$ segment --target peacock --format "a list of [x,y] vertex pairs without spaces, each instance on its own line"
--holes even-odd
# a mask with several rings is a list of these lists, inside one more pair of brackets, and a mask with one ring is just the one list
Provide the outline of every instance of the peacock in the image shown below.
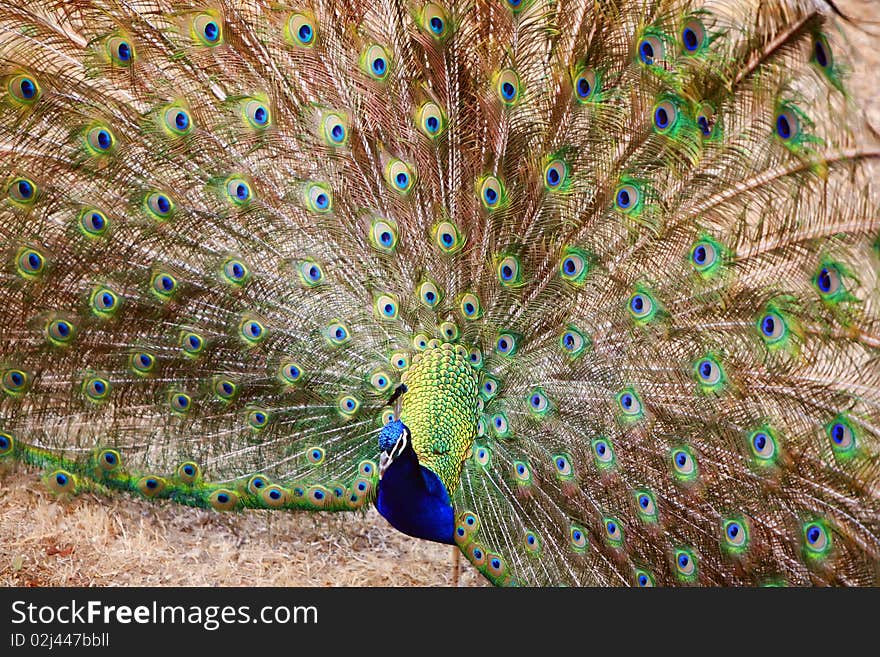
[[847,89],[847,44],[836,5],[820,0],[2,0],[0,21],[0,461],[30,465],[58,495],[122,493],[221,511],[256,509],[357,512],[373,505],[392,526],[411,537],[453,545],[493,584],[510,586],[869,585],[880,583],[880,211],[871,176],[880,141]]

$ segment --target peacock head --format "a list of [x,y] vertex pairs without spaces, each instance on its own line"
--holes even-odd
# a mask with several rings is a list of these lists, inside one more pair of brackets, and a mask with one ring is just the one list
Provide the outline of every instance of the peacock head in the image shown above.
[[382,451],[380,457],[379,474],[380,480],[387,469],[397,457],[401,455],[406,448],[409,442],[410,432],[407,426],[401,420],[395,420],[385,425],[379,434],[378,441],[379,447]]

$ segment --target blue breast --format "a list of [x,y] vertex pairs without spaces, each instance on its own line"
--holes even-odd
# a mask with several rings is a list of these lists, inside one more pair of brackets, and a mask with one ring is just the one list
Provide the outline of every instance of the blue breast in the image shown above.
[[378,487],[377,507],[380,513],[390,524],[403,533],[415,537],[442,543],[454,544],[454,513],[447,490],[437,475],[418,463],[418,458],[410,444],[385,471]]

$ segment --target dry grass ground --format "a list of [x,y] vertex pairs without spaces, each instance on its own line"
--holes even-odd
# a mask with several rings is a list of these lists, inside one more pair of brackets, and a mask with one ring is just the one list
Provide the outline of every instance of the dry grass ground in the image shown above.
[[[112,500],[89,495],[66,501],[51,496],[33,473],[11,467],[0,474],[0,585],[43,586],[169,585],[204,586],[449,586],[452,581],[452,548],[411,539],[393,530],[378,514],[269,514],[265,512],[222,514],[124,498]],[[880,24],[873,27],[876,36],[847,28],[855,57],[852,89],[875,127],[880,127]],[[862,19],[880,21],[880,4],[873,0],[837,0],[840,8]],[[485,581],[463,561],[461,585],[485,585]]]

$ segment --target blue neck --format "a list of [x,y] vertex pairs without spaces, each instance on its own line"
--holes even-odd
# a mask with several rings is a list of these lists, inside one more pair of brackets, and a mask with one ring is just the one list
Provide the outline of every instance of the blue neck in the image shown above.
[[448,493],[443,483],[435,473],[419,464],[417,455],[408,443],[406,448],[385,471],[379,483],[377,505],[378,511],[390,524],[403,533],[414,537],[442,543],[454,544],[454,513]]

